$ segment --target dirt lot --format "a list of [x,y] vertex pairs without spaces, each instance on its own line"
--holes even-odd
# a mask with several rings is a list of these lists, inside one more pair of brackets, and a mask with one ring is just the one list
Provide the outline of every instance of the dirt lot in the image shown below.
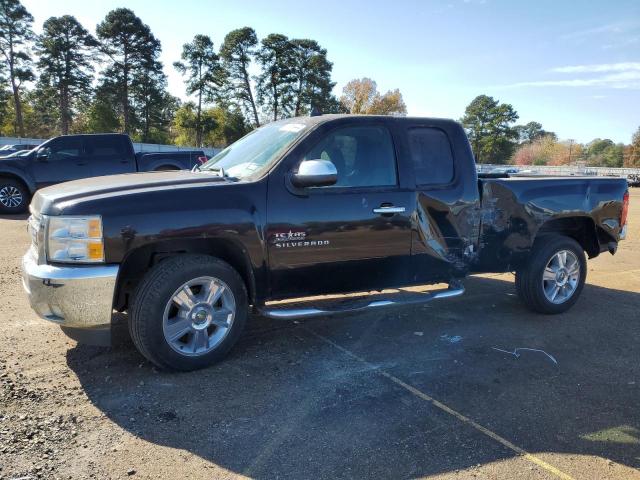
[[[546,318],[528,313],[516,299],[511,274],[470,278],[466,296],[421,306],[294,323],[280,323],[256,317],[228,360],[208,370],[186,374],[169,374],[156,371],[127,342],[114,349],[75,345],[55,326],[37,318],[29,308],[20,283],[20,258],[29,243],[24,218],[0,218],[0,479],[31,478],[365,478],[640,478],[640,190],[632,191],[629,238],[613,258],[608,253],[589,263],[588,285],[570,314]],[[521,346],[549,353],[522,350],[519,357],[495,349],[511,351]]]

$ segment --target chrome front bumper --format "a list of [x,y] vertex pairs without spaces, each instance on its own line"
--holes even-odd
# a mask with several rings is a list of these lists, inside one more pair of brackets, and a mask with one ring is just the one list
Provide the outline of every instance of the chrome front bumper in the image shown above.
[[22,261],[23,286],[29,298],[31,306],[40,317],[60,325],[66,333],[75,338],[68,330],[104,330],[110,328],[113,309],[113,301],[119,265],[83,266],[56,266],[38,263],[34,252],[31,248]]

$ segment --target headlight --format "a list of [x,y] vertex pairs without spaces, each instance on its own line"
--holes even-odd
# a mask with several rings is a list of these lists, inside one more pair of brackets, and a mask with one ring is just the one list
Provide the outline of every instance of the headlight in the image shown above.
[[102,230],[102,222],[100,216],[89,216],[77,217],[49,216],[47,243],[47,260],[55,262],[67,262],[90,263],[104,262],[104,248]]

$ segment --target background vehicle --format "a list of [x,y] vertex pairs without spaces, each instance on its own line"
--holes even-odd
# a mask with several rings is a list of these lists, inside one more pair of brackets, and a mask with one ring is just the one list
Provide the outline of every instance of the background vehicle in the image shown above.
[[16,152],[26,150],[31,150],[39,146],[35,144],[11,144],[9,145],[5,145],[0,148],[0,157],[9,155]]
[[208,160],[205,154],[200,150],[172,152],[150,153],[146,152],[134,153],[132,142],[127,135],[117,134],[100,134],[96,135],[70,135],[53,138],[27,153],[0,158],[0,213],[18,213],[26,211],[31,196],[36,190],[49,185],[82,178],[144,171],[189,169]]
[[366,291],[420,284],[449,282],[449,289],[404,298],[402,302],[421,302],[463,294],[462,279],[471,272],[516,272],[516,287],[521,300],[534,311],[553,315],[567,310],[577,301],[587,276],[586,258],[608,251],[613,254],[625,236],[628,201],[627,180],[612,178],[478,178],[468,140],[460,124],[440,119],[334,115],[281,121],[266,125],[228,147],[196,171],[167,172],[88,179],[41,190],[33,198],[30,223],[33,245],[23,260],[24,283],[33,308],[44,318],[59,323],[67,334],[82,341],[105,342],[109,341],[112,310],[128,311],[131,337],[142,354],[161,367],[188,370],[205,366],[223,358],[242,332],[249,306],[271,318],[297,318],[392,305],[399,301],[390,298],[328,305],[316,303],[292,307],[266,305],[267,301],[322,294]]

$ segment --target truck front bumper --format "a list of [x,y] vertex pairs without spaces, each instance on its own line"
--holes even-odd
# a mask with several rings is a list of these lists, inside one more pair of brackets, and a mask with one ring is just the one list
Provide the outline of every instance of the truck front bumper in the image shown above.
[[110,341],[114,294],[119,266],[117,265],[85,266],[56,266],[39,263],[32,249],[22,258],[23,286],[28,296],[32,308],[42,318],[60,325],[65,333],[72,338],[81,342],[97,345],[109,345]]

